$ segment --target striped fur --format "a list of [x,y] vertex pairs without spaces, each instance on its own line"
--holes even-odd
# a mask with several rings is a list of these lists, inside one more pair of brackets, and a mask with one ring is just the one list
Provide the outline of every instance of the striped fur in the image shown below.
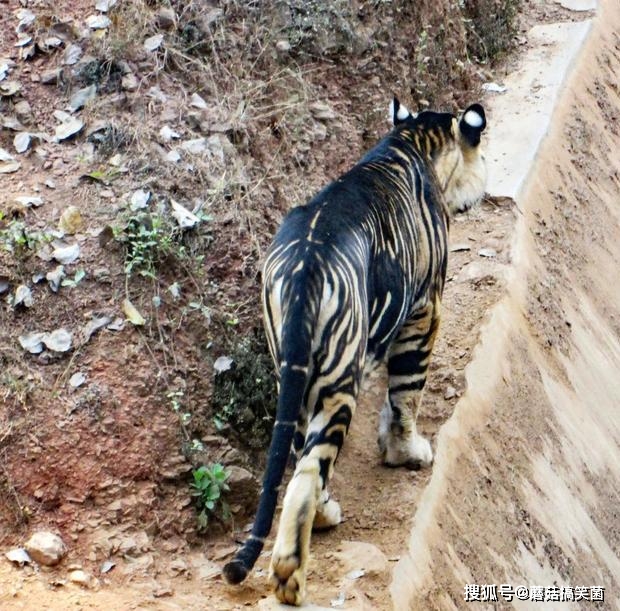
[[278,378],[279,392],[277,414],[259,506],[251,535],[232,561],[224,567],[224,575],[231,584],[242,581],[256,561],[272,525],[277,499],[291,445],[298,460],[287,488],[269,570],[278,600],[298,606],[303,601],[311,528],[335,526],[341,519],[339,503],[330,498],[326,488],[353,416],[365,363],[387,361],[389,389],[380,417],[379,446],[385,465],[418,468],[432,464],[431,444],[416,432],[416,418],[440,315],[440,303],[447,265],[447,234],[450,213],[470,208],[483,196],[486,177],[484,159],[478,145],[486,122],[482,106],[470,106],[459,121],[448,113],[423,112],[414,116],[395,99],[391,107],[394,129],[351,169],[324,189],[306,205],[291,210],[277,234],[264,263],[263,305],[266,331]]

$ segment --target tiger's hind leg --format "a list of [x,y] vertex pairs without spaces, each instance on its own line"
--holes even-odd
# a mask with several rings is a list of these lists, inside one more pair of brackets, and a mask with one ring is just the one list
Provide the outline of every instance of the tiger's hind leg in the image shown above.
[[312,527],[324,528],[335,525],[340,521],[340,508],[337,502],[330,498],[326,490],[327,484],[333,472],[333,467],[347,432],[355,406],[354,394],[337,393],[332,397],[322,399],[320,408],[309,422],[304,449],[286,491],[277,534],[272,554],[270,573],[276,596],[280,602],[296,605],[300,605],[304,597]]
[[415,313],[404,324],[390,349],[388,357],[388,391],[385,403],[381,411],[378,441],[384,464],[388,466],[403,466],[415,470],[432,465],[433,456],[429,441],[417,433],[416,423],[431,354],[439,324],[439,298]]

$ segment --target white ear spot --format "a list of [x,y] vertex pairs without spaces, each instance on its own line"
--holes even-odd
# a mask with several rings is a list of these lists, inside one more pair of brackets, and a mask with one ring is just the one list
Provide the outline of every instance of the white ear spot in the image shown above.
[[462,120],[467,124],[472,127],[477,128],[481,127],[483,123],[483,119],[481,115],[476,112],[472,110],[470,110],[465,113]]

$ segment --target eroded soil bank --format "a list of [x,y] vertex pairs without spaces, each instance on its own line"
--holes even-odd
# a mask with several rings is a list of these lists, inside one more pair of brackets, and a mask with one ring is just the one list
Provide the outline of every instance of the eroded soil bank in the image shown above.
[[[555,112],[553,123],[527,184],[518,199],[519,214],[512,244],[506,296],[493,308],[466,374],[468,389],[437,438],[437,456],[431,480],[419,502],[407,555],[394,570],[391,592],[395,609],[535,608],[620,608],[620,427],[617,415],[620,395],[620,287],[618,275],[620,223],[619,194],[620,180],[620,99],[618,81],[620,58],[620,6],[613,0],[601,2],[593,28]],[[561,602],[549,588],[604,587],[604,602]],[[497,584],[498,602],[465,602],[465,584]],[[530,587],[528,600],[507,602],[500,593],[500,584]],[[547,603],[536,602],[534,586],[543,586]],[[583,597],[599,597],[590,590]]]

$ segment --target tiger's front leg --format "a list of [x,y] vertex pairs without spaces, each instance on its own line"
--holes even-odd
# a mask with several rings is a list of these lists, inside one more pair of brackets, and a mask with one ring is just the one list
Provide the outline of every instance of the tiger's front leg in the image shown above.
[[390,349],[388,357],[388,391],[385,403],[381,411],[378,442],[384,464],[388,466],[403,466],[415,470],[432,465],[433,457],[430,442],[417,433],[416,422],[426,378],[432,350],[439,324],[439,299],[417,312],[404,324]]
[[311,532],[313,528],[324,528],[334,526],[341,521],[340,505],[330,498],[326,488],[333,471],[334,464],[346,436],[355,406],[354,395],[346,393],[337,393],[333,396],[323,400],[322,407],[309,423],[304,447],[286,491],[270,567],[270,577],[275,589],[276,598],[281,602],[300,606],[305,596],[306,574],[310,548]]

